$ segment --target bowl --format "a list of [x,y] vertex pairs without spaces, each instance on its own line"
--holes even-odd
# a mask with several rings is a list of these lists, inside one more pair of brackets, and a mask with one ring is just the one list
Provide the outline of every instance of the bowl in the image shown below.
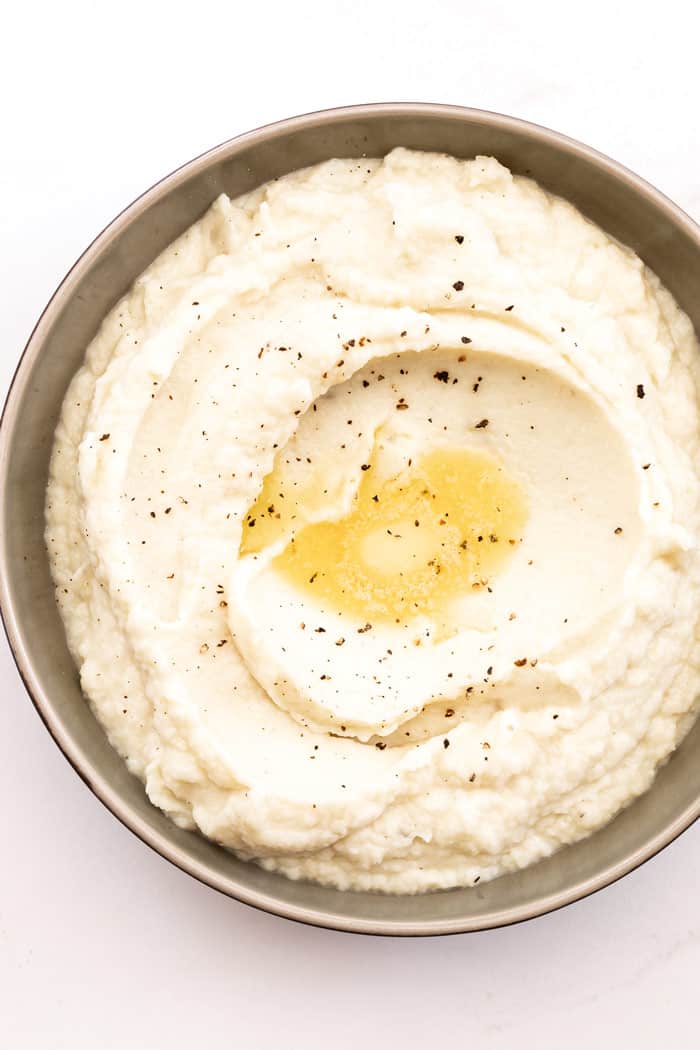
[[283,121],[228,141],[172,173],[129,206],[98,236],[62,282],[34,329],[14,376],[0,426],[0,609],[19,673],[47,729],[85,783],[119,820],[161,855],[202,882],[238,900],[287,918],[345,931],[397,935],[443,934],[492,928],[537,916],[583,897],[623,876],[666,845],[695,820],[700,812],[700,724],[696,724],[644,794],[599,832],[524,870],[475,887],[410,896],[341,891],[289,879],[244,862],[197,833],[178,828],[148,801],[143,787],[111,747],[83,697],[54,600],[44,539],[44,498],[53,434],[66,388],[102,318],[156,255],[198,218],[221,191],[235,197],[274,177],[334,157],[379,156],[398,146],[445,152],[464,158],[492,153],[516,173],[530,175],[548,190],[567,199],[610,234],[632,247],[663,281],[700,331],[700,230],[679,208],[634,174],[586,146],[544,128],[499,114],[449,106],[418,104],[380,104],[325,111]]

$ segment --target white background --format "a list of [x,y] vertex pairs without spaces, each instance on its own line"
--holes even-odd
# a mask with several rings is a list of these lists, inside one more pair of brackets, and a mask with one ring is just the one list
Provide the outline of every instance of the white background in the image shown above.
[[[3,640],[0,646],[0,791],[3,825],[0,872],[0,1047],[85,1050],[205,1046],[265,1049],[284,1041],[294,1047],[470,1046],[495,1049],[698,1046],[693,1024],[700,951],[700,829],[694,828],[643,869],[593,898],[531,923],[495,932],[421,941],[357,937],[303,927],[250,910],[196,883],[141,845],[90,795],[51,742],[24,693]],[[300,112],[353,102],[407,100],[452,102],[507,112],[548,125],[596,146],[648,178],[698,219],[700,210],[697,32],[690,2],[641,3],[468,0],[332,0],[193,2],[39,3],[27,0],[3,12],[0,65],[3,161],[0,165],[0,383],[4,389],[32,325],[61,276],[95,234],[129,201],[165,173],[214,144],[252,127]]]

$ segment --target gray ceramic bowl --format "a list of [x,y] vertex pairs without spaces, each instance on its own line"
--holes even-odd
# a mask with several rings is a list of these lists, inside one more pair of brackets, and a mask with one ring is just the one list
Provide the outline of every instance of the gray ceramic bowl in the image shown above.
[[88,786],[123,823],[160,854],[205,883],[237,899],[273,913],[314,924],[356,932],[412,935],[460,932],[493,927],[537,916],[587,895],[629,872],[685,830],[700,814],[700,724],[696,725],[646,794],[595,835],[526,870],[477,887],[410,897],[342,892],[284,878],[245,863],[195,833],[180,830],[150,804],[142,787],[111,748],[84,700],[54,601],[43,537],[44,494],[52,436],[65,390],[102,318],[154,257],[200,216],[221,191],[234,197],[276,176],[336,156],[383,155],[396,145],[447,152],[462,158],[492,153],[517,173],[530,174],[549,190],[566,198],[607,231],[632,247],[661,278],[700,331],[700,230],[676,206],[629,171],[583,145],[542,128],[497,114],[437,105],[389,104],[353,107],[299,117],[257,130],[220,146],[173,173],[128,207],[90,246],[59,287],[32,334],[14,378],[0,427],[0,608],[20,674],[39,713],[60,748]]

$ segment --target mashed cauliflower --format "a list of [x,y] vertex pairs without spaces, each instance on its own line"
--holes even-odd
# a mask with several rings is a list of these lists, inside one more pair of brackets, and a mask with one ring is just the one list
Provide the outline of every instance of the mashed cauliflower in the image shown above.
[[406,893],[471,884],[532,863],[597,829],[646,788],[694,719],[699,679],[698,348],[690,322],[643,263],[566,203],[487,157],[468,161],[398,149],[382,160],[333,161],[286,176],[234,201],[222,195],[196,224],[158,258],[106,318],[66,396],[54,448],[47,497],[47,539],[59,606],[87,700],[151,800],[172,818],[271,870],[344,888]]

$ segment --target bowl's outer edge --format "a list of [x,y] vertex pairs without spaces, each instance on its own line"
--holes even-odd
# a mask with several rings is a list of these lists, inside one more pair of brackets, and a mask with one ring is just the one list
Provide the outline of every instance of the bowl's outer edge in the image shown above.
[[[38,321],[16,368],[0,421],[0,491],[4,495],[0,526],[0,612],[17,667],[27,690],[48,730],[80,777],[122,823],[164,857],[204,883],[257,908],[298,921],[350,932],[410,936],[464,932],[496,927],[528,919],[571,903],[615,881],[663,848],[700,816],[700,776],[691,781],[693,753],[700,749],[700,734],[696,725],[673,759],[659,773],[657,785],[601,832],[528,870],[473,889],[406,898],[336,891],[288,880],[246,865],[195,834],[179,830],[149,804],[142,789],[121,766],[83,700],[65,645],[49,655],[48,666],[60,668],[53,676],[39,672],[37,632],[54,630],[58,618],[50,592],[51,610],[46,601],[46,564],[41,568],[41,584],[35,596],[47,606],[42,623],[30,622],[26,609],[28,576],[17,559],[18,539],[9,508],[22,496],[14,468],[21,449],[35,448],[22,434],[22,408],[30,404],[32,373],[77,289],[118,239],[154,207],[221,163],[235,164],[240,154],[309,134],[321,135],[343,123],[389,128],[397,120],[426,127],[443,120],[459,129],[509,135],[560,156],[564,165],[582,163],[659,217],[648,244],[641,244],[642,258],[654,264],[653,251],[664,251],[669,237],[677,237],[695,267],[687,281],[700,274],[700,229],[679,208],[636,175],[591,148],[539,126],[499,114],[438,104],[389,103],[328,110],[292,118],[245,134],[215,147],[167,176],[121,212],[90,245],[62,281]],[[634,811],[654,812],[654,793],[667,782],[671,796],[657,819],[658,829],[636,841]],[[488,898],[500,884],[516,886],[525,879],[543,887],[510,906],[489,906]],[[624,828],[617,837],[633,843],[619,855],[606,846],[607,863],[587,864],[586,855],[616,827]],[[580,853],[580,878],[570,878],[567,886],[554,889],[562,858]],[[69,717],[56,699],[59,687],[79,697],[81,706]],[[33,467],[42,492],[47,478],[46,433],[42,434],[42,460]],[[449,899],[464,901],[465,907],[441,916],[428,902]],[[36,546],[22,560],[37,564],[47,556]],[[64,389],[58,391],[48,438],[49,442]],[[249,168],[251,183],[266,181]],[[690,313],[692,304],[680,296],[681,305]],[[221,865],[212,859],[216,853],[227,858]],[[35,513],[30,526],[34,535],[38,527]],[[676,795],[685,799],[683,805],[674,804]],[[176,236],[169,231],[162,246]],[[550,867],[554,877],[541,876]]]

